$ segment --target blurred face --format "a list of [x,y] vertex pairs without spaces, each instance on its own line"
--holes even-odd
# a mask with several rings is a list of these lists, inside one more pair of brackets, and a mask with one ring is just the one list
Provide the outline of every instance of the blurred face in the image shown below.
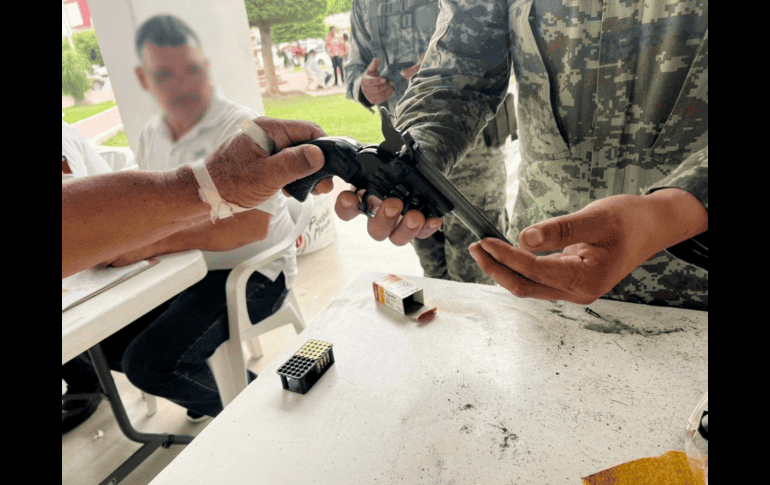
[[135,70],[143,88],[151,93],[161,105],[168,117],[187,124],[197,123],[206,113],[212,96],[212,88],[208,74],[208,59],[203,58],[201,51],[195,42],[179,46],[159,46],[150,42],[145,43],[142,53],[143,65]]

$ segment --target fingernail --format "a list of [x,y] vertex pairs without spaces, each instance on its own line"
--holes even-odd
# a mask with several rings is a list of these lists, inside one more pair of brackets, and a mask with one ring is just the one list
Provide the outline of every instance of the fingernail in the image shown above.
[[468,248],[470,254],[476,262],[478,259],[474,253],[474,252],[470,250],[479,244],[480,243],[472,243]]
[[418,223],[417,222],[410,219],[407,219],[406,222],[407,228],[412,229],[414,229],[418,227]]
[[342,199],[341,202],[342,206],[346,208],[351,208],[355,205],[354,201],[347,199]]
[[527,229],[523,234],[525,242],[531,247],[535,247],[539,246],[543,243],[544,239],[544,235],[541,229],[537,228],[533,228],[531,229]]
[[441,221],[432,221],[430,222],[430,226],[433,230],[434,229],[438,228],[441,224]]
[[394,207],[387,207],[385,210],[385,215],[388,217],[393,217],[397,215],[398,213],[398,209]]

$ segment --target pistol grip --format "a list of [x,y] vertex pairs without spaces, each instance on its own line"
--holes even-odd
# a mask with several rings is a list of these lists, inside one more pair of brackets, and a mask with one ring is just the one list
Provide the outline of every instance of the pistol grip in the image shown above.
[[321,148],[325,159],[323,167],[318,171],[306,177],[297,180],[284,187],[286,191],[299,201],[305,201],[318,182],[324,179],[335,175],[350,183],[355,183],[361,170],[355,158],[358,147],[350,143],[342,142],[329,138],[318,138],[301,144],[312,144]]

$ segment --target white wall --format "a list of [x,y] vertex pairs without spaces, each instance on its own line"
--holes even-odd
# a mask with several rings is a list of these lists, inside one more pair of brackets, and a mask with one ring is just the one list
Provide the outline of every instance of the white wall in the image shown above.
[[264,114],[264,110],[251,43],[244,0],[197,1],[193,0],[89,0],[93,24],[115,96],[130,146],[135,150],[143,126],[153,114],[161,110],[149,93],[143,91],[133,71],[139,62],[134,46],[134,32],[148,18],[161,13],[172,14],[185,21],[196,33],[200,39],[204,55],[210,59],[210,71],[214,86],[219,88],[226,98],[254,109],[259,114]]

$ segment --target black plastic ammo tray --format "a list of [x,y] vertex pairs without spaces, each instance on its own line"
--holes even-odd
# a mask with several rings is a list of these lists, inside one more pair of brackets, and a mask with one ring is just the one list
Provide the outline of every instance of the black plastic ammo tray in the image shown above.
[[281,377],[283,389],[304,394],[313,386],[334,362],[334,357],[332,349],[333,344],[316,340],[310,340],[276,371]]

